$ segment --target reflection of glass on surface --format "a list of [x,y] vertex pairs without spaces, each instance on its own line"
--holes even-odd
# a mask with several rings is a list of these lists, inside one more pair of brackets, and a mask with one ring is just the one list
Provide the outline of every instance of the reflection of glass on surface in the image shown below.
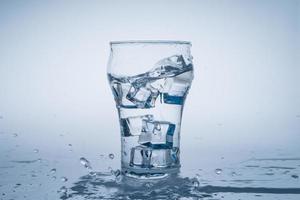
[[111,42],[111,52],[108,67],[108,78],[114,97],[118,111],[121,130],[122,144],[122,169],[125,174],[139,177],[145,174],[151,178],[162,176],[169,173],[178,171],[180,164],[179,153],[180,155],[180,148],[179,143],[181,119],[184,102],[192,82],[193,78],[193,70],[192,57],[190,53],[191,43],[182,41],[125,41],[123,42]]

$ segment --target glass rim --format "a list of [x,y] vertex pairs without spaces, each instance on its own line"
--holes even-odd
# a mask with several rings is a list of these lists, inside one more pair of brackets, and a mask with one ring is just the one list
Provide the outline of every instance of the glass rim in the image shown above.
[[122,40],[118,41],[110,41],[110,45],[114,45],[131,44],[182,44],[191,45],[191,43],[190,41],[176,40]]

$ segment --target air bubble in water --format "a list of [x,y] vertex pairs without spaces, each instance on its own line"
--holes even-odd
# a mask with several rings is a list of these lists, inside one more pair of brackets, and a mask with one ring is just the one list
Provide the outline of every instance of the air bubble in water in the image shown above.
[[218,176],[219,175],[222,173],[222,169],[217,168],[216,170],[215,168],[215,172]]
[[92,168],[89,161],[85,158],[83,157],[80,158],[80,162],[85,168],[89,169],[93,169]]
[[109,156],[110,159],[114,159],[114,154],[110,153]]
[[34,149],[33,151],[34,153],[38,153],[40,151],[38,149]]
[[69,180],[65,177],[61,177],[61,181],[63,182],[67,182]]
[[18,137],[18,134],[17,133],[13,133],[14,138],[15,137]]

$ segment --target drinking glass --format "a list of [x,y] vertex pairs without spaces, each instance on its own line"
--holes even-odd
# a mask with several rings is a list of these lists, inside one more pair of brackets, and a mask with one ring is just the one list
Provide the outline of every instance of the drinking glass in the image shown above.
[[193,66],[191,52],[190,54],[191,43],[186,41],[114,41],[110,43],[110,56],[107,69],[109,83],[115,100],[118,113],[121,136],[121,165],[123,174],[127,176],[138,177],[157,178],[164,177],[179,171],[180,165],[180,131],[182,114],[184,103],[193,79]]

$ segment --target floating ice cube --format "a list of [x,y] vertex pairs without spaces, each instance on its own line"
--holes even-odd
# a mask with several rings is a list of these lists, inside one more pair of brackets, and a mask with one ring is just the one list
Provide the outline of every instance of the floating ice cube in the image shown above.
[[124,137],[139,135],[141,134],[143,127],[143,120],[149,120],[153,119],[153,115],[144,115],[142,116],[137,116],[125,118],[121,118],[120,120],[122,136],[126,136]]
[[157,167],[166,167],[171,165],[173,161],[171,157],[170,149],[154,149],[144,146],[138,146],[132,148],[131,153],[130,166],[135,167],[133,166],[146,168]]
[[146,168],[150,168],[151,166],[150,164],[152,152],[151,148],[143,146],[136,146],[131,149],[130,162],[130,166],[137,166]]
[[143,130],[139,137],[139,143],[153,148],[156,149],[165,149],[172,148],[173,144],[173,137],[175,129],[175,125],[168,122],[160,121],[158,121],[144,120],[143,126]]
[[186,72],[181,74],[177,76],[170,78],[169,77],[166,81],[165,88],[167,88],[164,93],[163,95],[164,103],[171,104],[177,104],[181,105],[183,104],[188,91],[192,80],[193,80],[193,73],[192,71],[188,71]]
[[115,100],[117,104],[118,105],[122,107],[131,108],[135,108],[136,106],[135,104],[127,99],[126,96],[128,93],[131,87],[131,85],[130,83],[126,83],[112,82],[111,85],[112,90]]
[[155,106],[155,101],[157,97],[159,94],[158,90],[153,89],[155,88],[147,87],[139,87],[139,88],[132,86],[129,91],[126,97],[127,99],[133,103],[139,108],[150,108]]
[[178,73],[179,73],[185,69],[183,68],[187,68],[187,66],[182,55],[173,55],[175,56],[168,57],[163,59],[156,63],[153,69],[149,71],[148,75],[150,76],[148,77],[159,77],[161,78],[166,77],[170,77],[175,75]]
[[170,149],[153,149],[152,152],[151,163],[150,161],[151,166],[156,167],[166,167],[171,165],[172,163],[171,155],[170,153]]

